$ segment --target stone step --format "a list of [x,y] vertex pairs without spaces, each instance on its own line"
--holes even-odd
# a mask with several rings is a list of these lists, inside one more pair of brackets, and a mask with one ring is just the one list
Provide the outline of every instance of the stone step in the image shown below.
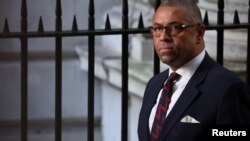
[[[28,141],[55,141],[55,134],[54,123],[53,123],[49,120],[47,121],[33,121],[29,122],[28,137]],[[87,121],[79,120],[66,120],[68,121],[63,121],[62,128],[62,141],[87,141]],[[0,141],[20,141],[20,125],[18,122],[8,121],[0,121]],[[102,141],[102,136],[100,124],[100,120],[96,118],[95,122],[94,133],[94,140],[97,141]]]

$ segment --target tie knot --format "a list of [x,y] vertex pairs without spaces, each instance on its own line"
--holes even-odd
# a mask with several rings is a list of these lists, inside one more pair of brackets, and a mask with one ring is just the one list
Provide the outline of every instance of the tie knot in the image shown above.
[[168,79],[168,82],[172,82],[171,83],[179,78],[181,76],[177,73],[173,72],[174,73],[171,73]]
[[174,72],[173,73],[172,72],[168,78],[167,82],[164,84],[163,89],[165,93],[166,91],[167,96],[170,98],[172,95],[173,86],[173,82],[179,78],[180,76],[180,75]]

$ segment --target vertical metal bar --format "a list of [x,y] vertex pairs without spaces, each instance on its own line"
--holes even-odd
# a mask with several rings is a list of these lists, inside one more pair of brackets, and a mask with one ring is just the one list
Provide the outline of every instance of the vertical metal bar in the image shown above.
[[[62,37],[60,36],[56,36],[55,41],[55,48],[56,46],[55,53],[55,141],[61,141],[62,129]],[[58,32],[62,31],[62,19],[61,17],[62,15],[61,0],[57,0],[56,3],[56,32]]]
[[[158,74],[160,71],[160,61],[155,49],[154,50],[154,75]],[[161,3],[161,0],[156,0],[155,7],[155,12],[157,10]]]
[[[222,66],[223,64],[223,60],[224,56],[223,54],[224,42],[223,38],[224,40],[224,30],[220,28],[221,29],[217,29],[217,62],[221,64]],[[218,3],[218,18],[217,16],[218,21],[218,25],[223,25],[224,23],[224,0],[219,0]]]
[[[28,48],[27,37],[22,37],[20,38],[21,42],[21,141],[27,141],[27,137],[28,131],[27,133],[28,126],[27,128],[28,120],[28,85],[27,87],[28,81],[28,56]],[[21,11],[21,31],[22,33],[26,33],[27,31],[27,4],[26,0],[22,0]]]
[[[121,137],[121,141],[127,141],[128,139],[128,49],[129,37],[128,33],[123,33],[122,36],[122,114],[121,112],[122,118],[121,133],[122,133]],[[128,29],[129,20],[128,17],[128,11],[129,13],[128,6],[128,2],[127,0],[123,0],[122,19],[122,29],[124,30]]]
[[[88,49],[89,53],[88,64],[88,137],[88,141],[94,141],[94,81],[94,74],[95,70],[94,66],[95,62],[95,36],[92,34],[88,36]],[[95,20],[94,16],[95,12],[94,5],[94,0],[90,0],[89,3],[89,7],[88,30],[92,31],[95,30]]]
[[[246,74],[246,81],[249,86],[250,84],[250,27],[248,27],[247,32],[248,30],[247,43],[247,58],[246,63],[247,61],[247,66],[246,69],[247,67]],[[248,24],[250,24],[250,0],[249,0],[248,15]]]

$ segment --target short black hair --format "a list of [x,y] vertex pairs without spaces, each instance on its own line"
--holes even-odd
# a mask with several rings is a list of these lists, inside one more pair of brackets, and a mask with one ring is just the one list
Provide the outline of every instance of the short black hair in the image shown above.
[[191,15],[193,16],[189,18],[194,22],[198,23],[202,23],[202,18],[200,9],[197,4],[197,0],[162,0],[162,2],[160,6],[170,6],[172,7],[179,6],[188,8],[192,13]]

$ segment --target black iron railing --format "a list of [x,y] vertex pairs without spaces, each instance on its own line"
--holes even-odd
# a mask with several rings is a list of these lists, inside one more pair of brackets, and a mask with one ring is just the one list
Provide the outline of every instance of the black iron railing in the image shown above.
[[[27,124],[28,120],[27,116],[28,110],[27,105],[28,93],[27,89],[28,85],[28,46],[28,39],[31,38],[55,37],[55,62],[56,66],[55,73],[56,74],[55,79],[55,110],[55,141],[61,141],[62,131],[62,37],[84,36],[88,36],[88,54],[89,52],[88,72],[88,141],[94,141],[94,98],[95,94],[94,89],[94,75],[95,69],[94,65],[95,61],[95,36],[102,35],[112,35],[117,34],[122,35],[122,75],[122,108],[121,110],[122,114],[121,133],[122,131],[121,141],[128,141],[128,56],[128,46],[129,40],[128,36],[131,34],[142,34],[149,33],[149,29],[144,27],[142,14],[140,15],[138,28],[130,28],[128,24],[129,20],[128,14],[129,10],[128,5],[128,0],[123,0],[122,18],[121,16],[122,23],[122,27],[117,29],[111,29],[110,23],[108,14],[106,22],[105,29],[95,29],[95,11],[94,0],[89,0],[89,8],[88,29],[78,30],[76,17],[73,19],[72,30],[66,31],[62,29],[62,13],[61,0],[56,0],[56,17],[55,21],[56,27],[55,31],[44,31],[42,18],[40,18],[38,31],[28,31],[27,13],[28,13],[26,0],[22,0],[21,9],[21,32],[10,32],[7,18],[5,21],[4,28],[0,33],[0,38],[16,38],[20,39],[21,45],[21,130],[21,141],[27,141],[27,131],[28,129]],[[208,19],[207,13],[205,14],[204,23],[206,26],[206,30],[217,30],[217,61],[223,65],[223,48],[224,29],[247,29],[248,38],[247,39],[246,81],[250,85],[250,47],[249,49],[250,41],[250,7],[248,11],[248,23],[240,23],[237,11],[235,12],[233,24],[224,24],[224,0],[218,0],[218,25],[210,25]],[[160,73],[160,66],[159,59],[155,52],[154,59],[154,74]],[[160,4],[160,0],[156,0],[155,5],[156,10]]]

